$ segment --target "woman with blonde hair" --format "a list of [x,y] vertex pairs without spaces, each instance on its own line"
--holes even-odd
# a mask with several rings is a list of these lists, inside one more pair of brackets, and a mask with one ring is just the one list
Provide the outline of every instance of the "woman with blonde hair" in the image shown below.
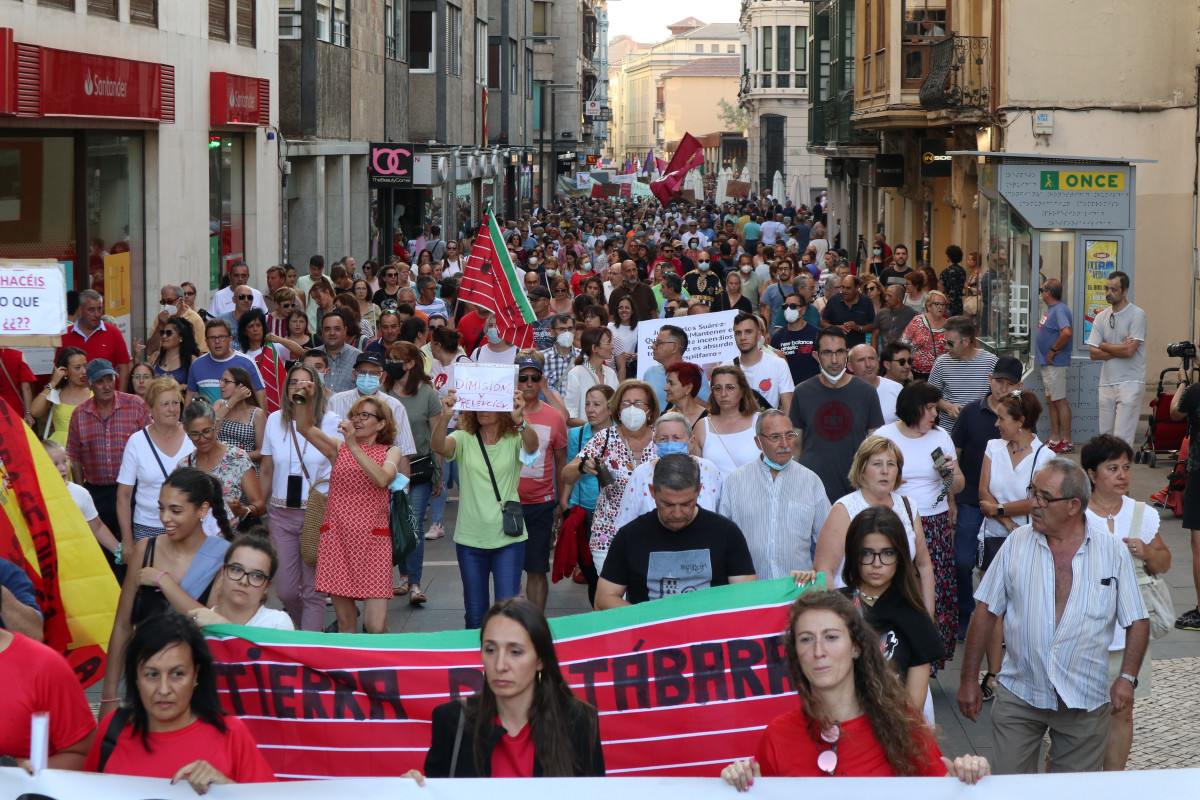
[[[946,352],[945,337],[945,324],[948,319],[948,299],[941,291],[933,290],[924,295],[924,313],[916,315],[906,326],[901,338],[912,345],[912,367],[914,379],[924,380],[928,378],[937,357]],[[915,272],[909,276],[920,274]]]

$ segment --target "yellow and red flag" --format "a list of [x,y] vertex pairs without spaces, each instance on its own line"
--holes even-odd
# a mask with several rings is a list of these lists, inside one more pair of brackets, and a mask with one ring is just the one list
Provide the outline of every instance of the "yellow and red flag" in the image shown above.
[[0,545],[0,556],[21,567],[33,583],[44,618],[45,644],[65,654],[84,687],[103,677],[106,651],[119,595],[119,586],[93,533],[67,491],[67,486],[32,430],[8,404],[0,400]]

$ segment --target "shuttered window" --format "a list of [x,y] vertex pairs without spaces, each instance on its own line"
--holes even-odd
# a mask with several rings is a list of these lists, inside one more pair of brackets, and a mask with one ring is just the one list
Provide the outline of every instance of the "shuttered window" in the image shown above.
[[88,0],[87,9],[89,15],[103,17],[113,19],[117,19],[117,0]]
[[158,4],[157,0],[130,0],[130,22],[138,24],[143,24],[156,27],[158,23],[157,16],[157,10]]
[[256,25],[256,5],[255,0],[237,0],[236,11],[237,44],[252,47],[256,45],[255,39]]
[[43,6],[55,7],[66,10],[73,11],[75,4],[75,0],[38,0],[38,5]]
[[209,38],[226,42],[230,41],[229,18],[229,0],[209,0]]

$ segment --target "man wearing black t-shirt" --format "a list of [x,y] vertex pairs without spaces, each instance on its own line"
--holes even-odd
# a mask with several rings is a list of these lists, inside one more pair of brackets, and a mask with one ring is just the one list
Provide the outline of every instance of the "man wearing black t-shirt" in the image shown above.
[[784,312],[786,325],[775,332],[771,339],[771,346],[784,355],[790,369],[795,387],[818,374],[820,370],[819,363],[813,355],[816,345],[819,329],[806,321],[805,316],[808,306],[807,301],[803,295],[792,293],[785,297]]
[[909,252],[905,244],[896,244],[894,251],[894,266],[883,270],[879,277],[884,286],[897,285],[904,286],[906,277],[913,270],[908,265]]
[[700,472],[696,461],[686,454],[672,454],[660,458],[655,465],[650,491],[657,509],[640,516],[620,529],[612,541],[600,576],[595,598],[595,610],[604,610],[717,586],[756,580],[752,557],[741,530],[729,519],[698,507]]

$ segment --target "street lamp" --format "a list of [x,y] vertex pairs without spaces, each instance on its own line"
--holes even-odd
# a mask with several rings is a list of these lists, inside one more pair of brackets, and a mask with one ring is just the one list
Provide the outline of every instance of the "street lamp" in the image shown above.
[[[557,194],[557,136],[555,132],[556,118],[556,95],[560,93],[569,94],[573,93],[581,94],[582,90],[573,84],[560,83],[562,84],[544,84],[541,89],[550,89],[551,97],[550,131],[551,135],[553,171],[546,170],[551,175],[550,180],[551,191],[542,195],[543,206],[548,199]],[[545,128],[543,125],[543,134],[539,141],[539,160],[545,170],[544,154]]]

